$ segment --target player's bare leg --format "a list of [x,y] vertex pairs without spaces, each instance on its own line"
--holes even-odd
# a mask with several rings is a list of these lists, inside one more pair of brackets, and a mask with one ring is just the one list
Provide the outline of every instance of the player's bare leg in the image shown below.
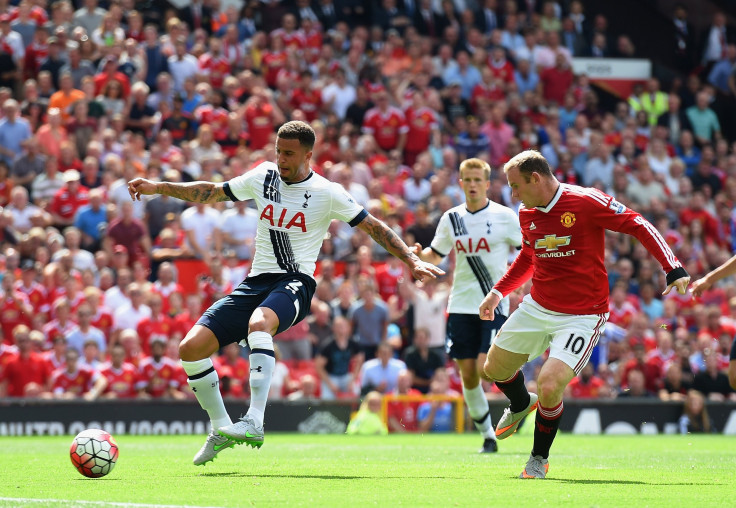
[[188,383],[201,406],[209,415],[212,428],[204,445],[195,456],[193,461],[195,465],[202,465],[214,459],[221,450],[234,447],[235,442],[216,434],[215,430],[220,427],[231,424],[231,420],[225,408],[219,389],[219,377],[210,358],[220,347],[216,337],[210,329],[201,325],[194,325],[180,344],[179,351],[182,366],[188,376]]
[[470,415],[476,427],[484,438],[483,446],[480,450],[481,453],[492,453],[498,450],[487,399],[480,381],[480,369],[485,361],[486,354],[482,354],[477,356],[479,358],[455,359],[461,374],[463,395]]
[[249,321],[249,331],[247,339],[247,343],[250,348],[250,373],[249,380],[251,392],[250,405],[247,414],[238,421],[232,424],[218,428],[218,433],[222,436],[229,438],[240,444],[245,443],[252,447],[261,447],[264,440],[263,422],[266,404],[275,366],[275,360],[273,342],[273,336],[278,329],[279,319],[277,315],[272,309],[265,307],[259,307],[253,313]]
[[496,438],[504,439],[514,433],[525,416],[535,409],[537,404],[537,395],[528,392],[525,385],[523,373],[519,369],[528,361],[528,354],[515,353],[501,348],[494,344],[490,348],[484,367],[484,372],[488,379],[494,381],[498,387],[510,400],[510,407],[505,410],[496,427]]
[[535,419],[534,442],[528,465],[519,477],[524,478],[544,478],[549,466],[547,461],[550,448],[556,436],[563,410],[563,394],[565,388],[575,375],[574,371],[567,364],[555,358],[549,358],[542,367],[538,379],[539,402]]

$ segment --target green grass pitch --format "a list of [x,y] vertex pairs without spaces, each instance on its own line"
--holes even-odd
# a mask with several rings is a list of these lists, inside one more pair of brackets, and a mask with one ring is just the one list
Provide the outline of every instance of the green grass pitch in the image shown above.
[[482,441],[477,434],[393,435],[382,437],[355,437],[343,435],[300,435],[268,433],[260,451],[242,446],[222,452],[216,461],[200,468],[190,464],[205,436],[116,436],[121,454],[113,472],[103,479],[86,479],[77,473],[67,456],[72,437],[0,437],[0,507],[78,506],[83,507],[108,506],[137,508],[142,506],[279,507],[427,506],[450,507],[500,506],[645,507],[736,507],[736,443],[733,436],[595,436],[559,435],[552,450],[547,480],[518,480],[533,440],[530,435],[515,435],[499,444],[500,452],[489,456],[476,453]]

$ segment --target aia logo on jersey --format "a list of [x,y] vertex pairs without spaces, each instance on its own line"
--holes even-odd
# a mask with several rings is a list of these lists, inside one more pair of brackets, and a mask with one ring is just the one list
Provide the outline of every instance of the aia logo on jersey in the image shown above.
[[275,217],[274,205],[268,204],[263,210],[259,219],[268,221],[271,227],[283,227],[287,229],[298,228],[305,233],[307,232],[305,216],[301,211],[296,213],[286,222],[286,218],[289,211],[285,208],[282,209],[278,217]]
[[562,225],[568,228],[572,227],[575,223],[576,221],[576,217],[574,213],[570,212],[566,212],[561,215],[561,221]]
[[455,245],[456,252],[458,253],[462,252],[466,254],[472,254],[477,253],[481,251],[490,252],[491,250],[487,241],[485,238],[481,237],[479,241],[474,244],[473,239],[468,237],[467,244],[464,244],[462,239],[457,239]]

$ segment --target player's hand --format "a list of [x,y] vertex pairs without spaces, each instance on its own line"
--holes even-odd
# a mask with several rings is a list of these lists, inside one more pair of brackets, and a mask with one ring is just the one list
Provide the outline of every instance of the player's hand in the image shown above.
[[687,277],[682,277],[672,282],[672,284],[668,285],[662,294],[667,295],[673,288],[677,289],[678,293],[683,295],[687,293],[687,288],[690,282],[690,276],[685,276]]
[[142,178],[136,178],[128,182],[128,191],[133,201],[140,201],[142,195],[152,195],[157,193],[156,189],[157,185],[155,182]]
[[444,270],[441,269],[432,264],[422,261],[420,261],[410,267],[413,277],[422,282],[430,278],[437,278],[437,277],[445,274]]
[[486,296],[482,302],[479,307],[479,315],[482,320],[493,320],[495,317],[495,310],[500,302],[498,295],[493,292],[489,292]]
[[415,255],[420,258],[420,254],[423,250],[421,244],[417,243],[416,242],[413,246],[409,246],[409,250]]
[[698,297],[702,295],[703,293],[711,288],[713,284],[707,276],[702,278],[695,281],[691,286],[690,291],[694,296]]

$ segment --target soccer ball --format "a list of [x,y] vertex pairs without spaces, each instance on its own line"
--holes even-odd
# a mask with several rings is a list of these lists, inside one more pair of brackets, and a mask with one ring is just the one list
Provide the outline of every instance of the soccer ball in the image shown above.
[[88,429],[79,433],[74,439],[71,445],[70,452],[71,461],[81,475],[92,478],[97,478],[105,476],[111,472],[117,460],[119,451],[114,438],[108,433],[99,429]]

